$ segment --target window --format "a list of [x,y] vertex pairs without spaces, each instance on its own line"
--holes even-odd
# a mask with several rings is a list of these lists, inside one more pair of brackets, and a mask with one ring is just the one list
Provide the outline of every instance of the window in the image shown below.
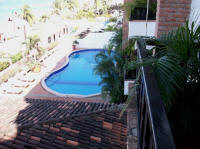
[[[146,16],[147,10],[146,8],[135,8],[135,9],[131,11],[130,21],[131,20],[146,20]],[[151,10],[149,10],[148,19],[149,20],[156,20],[156,12],[155,12]]]

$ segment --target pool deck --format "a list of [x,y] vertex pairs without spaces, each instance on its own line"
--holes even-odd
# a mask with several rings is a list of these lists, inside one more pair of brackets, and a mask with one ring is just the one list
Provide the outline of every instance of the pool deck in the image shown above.
[[[60,97],[53,94],[47,91],[42,87],[41,82],[38,82],[25,97],[25,98],[42,99],[60,100],[77,101],[94,102],[106,102],[106,101],[102,99],[101,95],[92,97],[83,98],[67,97]],[[61,60],[57,62],[56,66],[53,68],[51,72],[52,72],[58,69],[66,64],[66,56],[64,56]],[[76,49],[79,50],[84,50],[82,49]]]
[[[29,98],[36,99],[59,100],[76,101],[95,102],[107,102],[110,100],[108,99],[104,100],[101,96],[102,95],[84,98],[66,97],[61,97],[53,94],[44,89],[41,84],[41,80],[45,77],[47,76],[54,71],[66,64],[66,58],[72,51],[72,41],[73,39],[69,36],[70,37],[66,37],[58,44],[59,45],[52,50],[56,51],[46,59],[44,61],[41,67],[41,71],[38,73],[34,73],[30,72],[29,75],[31,75],[31,77],[35,78],[35,81],[31,83],[29,87],[23,89],[23,92],[20,94],[0,94],[0,99],[22,99]],[[100,41],[103,45],[99,44],[95,46],[96,42],[90,38],[85,38],[87,39],[82,39],[83,41],[87,41],[88,45],[90,43],[91,45],[87,47],[89,48],[79,46],[76,50],[89,49],[92,44],[94,48],[98,49],[102,48],[105,43],[105,41],[104,40]],[[91,34],[93,35],[88,37],[90,37],[94,38],[94,34]],[[98,38],[99,34],[99,33],[95,34]],[[107,36],[107,33],[103,35]],[[101,36],[102,38],[103,34],[103,32]]]

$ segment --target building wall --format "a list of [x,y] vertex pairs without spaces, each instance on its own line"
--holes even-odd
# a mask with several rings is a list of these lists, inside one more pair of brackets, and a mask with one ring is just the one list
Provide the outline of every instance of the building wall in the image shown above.
[[[129,21],[129,27],[128,36],[129,38],[135,36],[146,36],[146,21],[144,20],[135,20],[133,21]],[[155,29],[156,21],[148,21],[147,28],[147,36],[155,36]]]
[[[197,16],[199,16],[198,19],[200,23],[200,0],[157,0],[157,12],[156,19],[155,32],[155,36],[158,37],[162,35],[163,34],[167,33],[172,30],[183,24],[184,24],[185,20],[189,18],[190,16],[190,20],[193,20],[197,18]],[[126,18],[126,12],[124,12],[123,27],[123,41],[125,41],[128,39],[129,27],[129,22]],[[124,0],[124,4],[125,3],[132,1],[133,0]],[[190,13],[191,11],[191,15]]]
[[[126,11],[124,11],[123,22],[123,41],[127,41],[128,39],[129,25],[129,21],[126,17]],[[133,1],[131,0],[124,0],[124,3],[127,3]]]
[[189,17],[191,5],[191,0],[157,0],[157,9],[156,26],[156,36],[158,37],[165,33],[167,33],[172,30],[183,24],[185,21],[185,19]]
[[191,6],[190,21],[191,22],[193,21],[197,21],[199,25],[200,21],[200,0],[192,0]]

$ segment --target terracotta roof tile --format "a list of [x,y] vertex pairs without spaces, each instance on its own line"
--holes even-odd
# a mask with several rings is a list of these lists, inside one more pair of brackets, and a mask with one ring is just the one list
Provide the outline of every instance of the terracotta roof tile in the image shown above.
[[[25,148],[35,148],[37,147],[45,149],[58,148],[87,148],[97,149],[102,148],[108,149],[109,148],[117,149],[119,148],[121,149],[126,148],[126,136],[120,132],[126,131],[126,113],[120,120],[119,116],[119,112],[115,111],[100,111],[102,112],[88,114],[77,116],[71,117],[64,119],[51,122],[46,122],[43,124],[37,124],[34,126],[22,127],[19,129],[18,136],[12,141],[1,142],[0,145],[3,145],[7,147],[13,146],[13,144],[18,145]],[[122,126],[114,131],[103,127],[105,122],[100,119],[111,116],[113,120],[113,124],[116,123]],[[55,128],[61,131],[52,131],[51,128]],[[25,139],[24,134],[29,137],[31,139]],[[51,129],[46,129],[46,125]],[[43,131],[47,132],[43,135]],[[57,123],[61,123],[58,126]],[[47,130],[42,129],[44,128]]]
[[35,124],[39,122],[49,121],[51,120],[60,119],[74,115],[84,114],[88,113],[97,112],[102,110],[106,110],[110,109],[112,110],[119,109],[119,107],[117,105],[105,103],[86,102],[72,101],[73,102],[67,101],[59,101],[61,100],[56,101],[50,100],[30,99],[26,99],[26,102],[30,104],[26,109],[21,111],[20,114],[16,120],[15,123],[22,126],[31,124],[29,125]]
[[35,136],[31,136],[30,139],[37,141],[40,141],[40,138]]
[[70,140],[67,140],[66,143],[73,146],[78,146],[78,142]]
[[100,143],[101,142],[101,138],[93,136],[90,136],[90,139],[96,141]]
[[112,129],[112,123],[110,123],[103,121],[103,128],[110,129]]
[[[126,139],[127,125],[126,112],[120,119],[119,115],[121,107],[117,105],[102,103],[77,102],[57,101],[26,99],[27,103],[30,103],[27,107],[20,111],[15,122],[18,125],[17,132],[13,138],[4,133],[4,137],[0,139],[0,149],[8,148],[11,149],[15,148],[18,149],[22,148],[27,149],[70,149],[74,148],[79,149],[85,149],[89,148],[96,149],[110,149],[108,148],[117,149],[126,149]],[[9,140],[5,140],[4,138],[9,138]]]

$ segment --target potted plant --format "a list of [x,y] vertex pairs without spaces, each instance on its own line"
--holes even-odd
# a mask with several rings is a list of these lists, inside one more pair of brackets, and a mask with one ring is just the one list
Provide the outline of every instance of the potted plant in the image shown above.
[[76,40],[74,40],[72,44],[72,50],[76,50],[76,46],[80,43]]
[[37,73],[41,71],[41,66],[39,62],[30,62],[29,65],[29,69],[33,72]]

